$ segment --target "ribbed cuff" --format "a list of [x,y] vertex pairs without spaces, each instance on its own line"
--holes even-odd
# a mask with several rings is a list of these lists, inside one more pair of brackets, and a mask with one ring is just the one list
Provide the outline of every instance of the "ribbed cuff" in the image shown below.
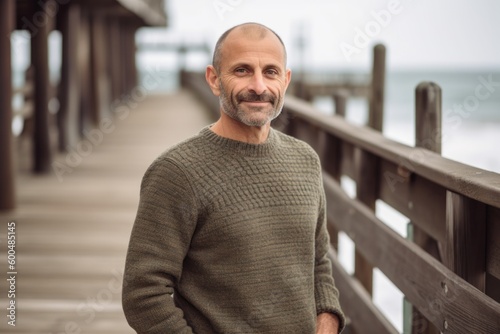
[[321,313],[330,313],[334,314],[338,317],[339,321],[339,334],[345,328],[346,320],[344,314],[341,309],[338,298],[338,293],[335,288],[334,292],[326,293],[320,290],[315,292],[316,304],[316,311],[318,316]]

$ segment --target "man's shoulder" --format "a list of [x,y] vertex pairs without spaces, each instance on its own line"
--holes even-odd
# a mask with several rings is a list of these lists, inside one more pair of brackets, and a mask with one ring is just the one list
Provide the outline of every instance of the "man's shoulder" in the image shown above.
[[170,164],[174,164],[178,166],[185,166],[200,160],[200,159],[204,159],[203,155],[207,153],[207,147],[206,142],[201,138],[200,134],[197,134],[169,147],[165,150],[159,155],[156,158],[151,164],[151,167],[161,165]]
[[318,157],[316,152],[307,142],[284,133],[277,130],[274,130],[277,136],[281,146],[285,150],[291,150],[300,152],[302,154],[310,155],[316,158]]

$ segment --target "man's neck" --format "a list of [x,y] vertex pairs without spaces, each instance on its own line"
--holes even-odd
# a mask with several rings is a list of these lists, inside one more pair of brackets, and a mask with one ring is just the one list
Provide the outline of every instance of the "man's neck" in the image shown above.
[[230,139],[253,144],[260,144],[264,143],[267,139],[269,134],[270,128],[270,123],[260,127],[249,126],[233,119],[223,113],[222,114],[218,121],[211,126],[211,130],[218,135]]

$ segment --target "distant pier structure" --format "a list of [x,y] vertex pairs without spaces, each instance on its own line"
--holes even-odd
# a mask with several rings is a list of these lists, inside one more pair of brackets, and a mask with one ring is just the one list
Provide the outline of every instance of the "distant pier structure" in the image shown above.
[[[14,139],[11,129],[13,116],[21,117],[30,153],[29,163],[35,173],[46,173],[51,170],[52,154],[56,150],[64,151],[77,144],[85,129],[102,126],[113,102],[127,94],[137,85],[138,78],[135,57],[136,53],[135,34],[137,29],[144,26],[167,26],[167,17],[163,0],[37,0],[1,0],[0,5],[0,159],[0,210],[15,208],[15,165],[22,159],[14,151]],[[31,65],[26,74],[26,85],[13,89],[11,57],[17,57],[10,38],[13,30],[24,30],[29,32],[31,51]],[[52,87],[49,78],[49,56],[48,37],[53,30],[61,31],[62,47],[60,79],[57,87]],[[23,94],[25,102],[21,108],[12,110],[12,94]],[[51,98],[58,98],[58,107],[51,107]]]

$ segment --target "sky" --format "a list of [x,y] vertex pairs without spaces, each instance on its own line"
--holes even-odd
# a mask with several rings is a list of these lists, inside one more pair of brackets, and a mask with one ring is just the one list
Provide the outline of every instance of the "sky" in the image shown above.
[[219,35],[232,26],[249,21],[265,24],[278,33],[283,39],[289,52],[289,65],[296,67],[300,60],[297,44],[298,33],[304,32],[306,50],[304,55],[306,65],[315,68],[331,67],[356,68],[369,66],[372,46],[380,41],[386,45],[390,69],[450,69],[463,68],[476,70],[481,69],[500,69],[500,42],[497,35],[500,30],[500,1],[496,0],[356,0],[309,0],[305,1],[265,0],[166,0],[169,20],[169,28],[139,33],[139,40],[204,41],[213,46]]

